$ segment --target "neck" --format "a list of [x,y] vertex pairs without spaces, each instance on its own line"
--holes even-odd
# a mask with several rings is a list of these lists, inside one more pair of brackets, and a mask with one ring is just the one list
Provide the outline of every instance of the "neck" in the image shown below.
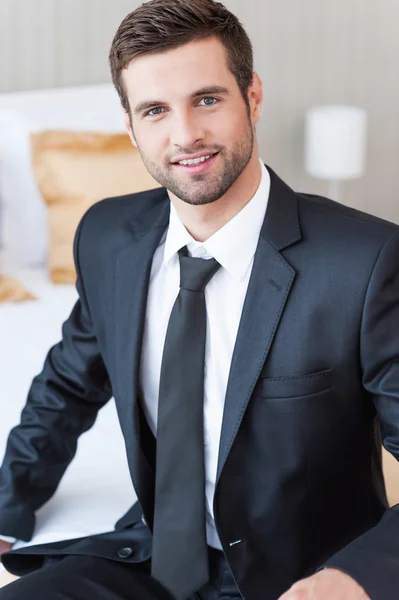
[[184,202],[169,192],[170,200],[174,205],[181,221],[194,239],[200,242],[204,242],[238,214],[254,196],[259,186],[261,179],[261,169],[257,152],[254,148],[254,152],[249,163],[230,189],[221,198],[214,202],[203,206],[194,206]]

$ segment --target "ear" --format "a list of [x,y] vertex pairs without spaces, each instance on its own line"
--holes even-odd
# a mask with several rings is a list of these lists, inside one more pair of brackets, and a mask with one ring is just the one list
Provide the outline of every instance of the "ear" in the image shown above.
[[123,114],[125,127],[131,141],[133,145],[137,148],[137,143],[134,136],[131,124],[130,118],[128,113],[123,109]]
[[254,71],[252,82],[249,88],[248,92],[248,96],[250,104],[251,110],[251,118],[253,125],[259,122],[263,111],[263,101],[264,99],[262,86],[263,86],[262,82],[258,74]]

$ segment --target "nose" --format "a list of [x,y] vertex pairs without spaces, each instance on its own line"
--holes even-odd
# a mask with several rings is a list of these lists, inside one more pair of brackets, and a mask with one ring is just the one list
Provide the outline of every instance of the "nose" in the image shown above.
[[191,149],[195,144],[204,139],[204,130],[201,124],[199,117],[194,114],[194,111],[187,111],[183,112],[179,112],[171,121],[171,129],[170,138],[172,146],[181,149]]

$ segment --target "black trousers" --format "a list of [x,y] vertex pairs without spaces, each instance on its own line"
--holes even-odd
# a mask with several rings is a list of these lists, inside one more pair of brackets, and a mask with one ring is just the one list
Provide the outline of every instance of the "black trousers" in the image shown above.
[[[51,559],[41,568],[0,589],[0,600],[172,600],[172,596],[155,580],[150,576],[151,562],[128,564],[91,556],[67,556],[60,559]],[[210,582],[188,600],[227,600],[241,598],[223,553],[209,547]]]

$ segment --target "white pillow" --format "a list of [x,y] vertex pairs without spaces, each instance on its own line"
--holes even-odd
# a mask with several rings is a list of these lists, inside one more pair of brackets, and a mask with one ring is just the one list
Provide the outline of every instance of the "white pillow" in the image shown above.
[[0,187],[1,209],[1,244],[3,248],[3,262],[5,269],[12,269],[18,265],[30,266],[44,264],[46,260],[48,243],[47,224],[47,214],[45,204],[37,188],[31,164],[31,160],[28,123],[22,116],[5,111],[0,111]]
[[46,206],[37,188],[31,164],[30,149],[30,133],[50,129],[80,130],[115,133],[124,132],[123,113],[120,107],[118,96],[112,84],[99,84],[4,94],[0,94],[0,203],[1,207],[0,216],[0,243],[3,247],[4,263],[5,267],[43,265],[47,262],[48,236]]

